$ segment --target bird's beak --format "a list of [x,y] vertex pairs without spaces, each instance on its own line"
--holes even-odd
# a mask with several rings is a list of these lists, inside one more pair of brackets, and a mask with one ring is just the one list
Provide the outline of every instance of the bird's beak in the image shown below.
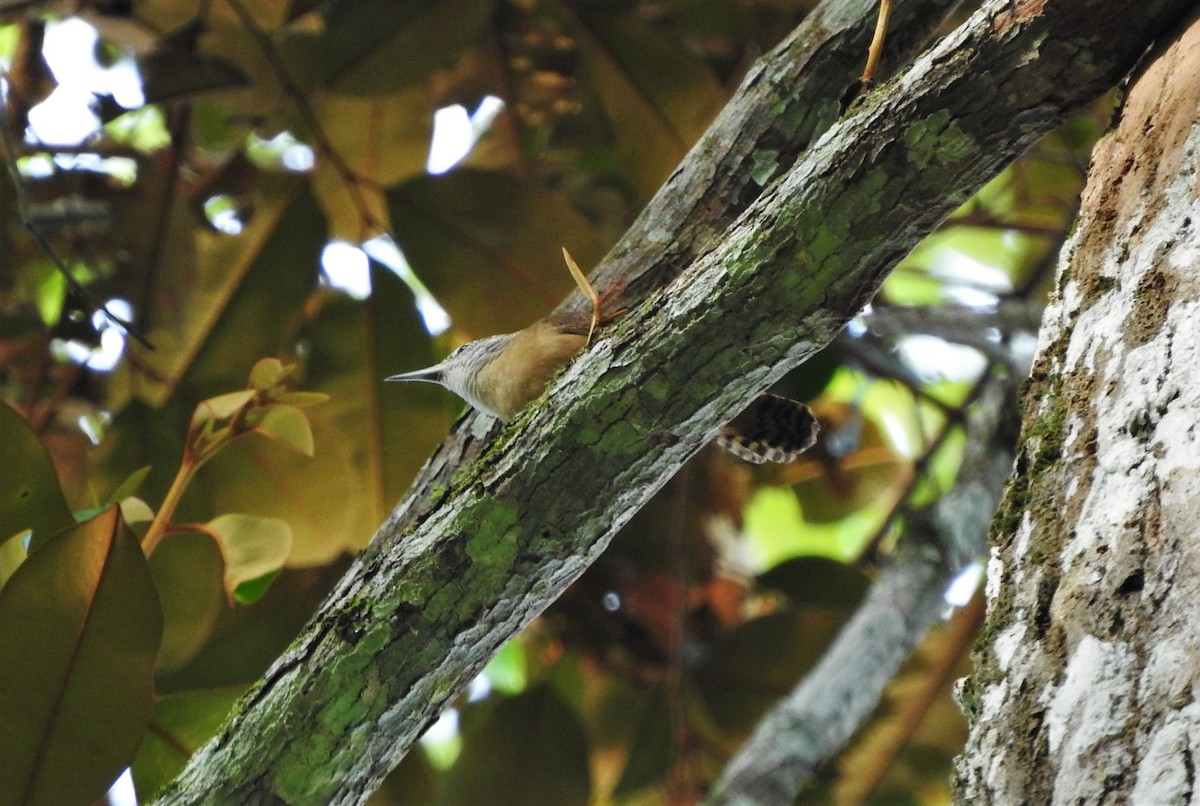
[[441,384],[443,376],[444,368],[443,364],[438,364],[424,369],[393,375],[385,378],[384,381],[421,381]]

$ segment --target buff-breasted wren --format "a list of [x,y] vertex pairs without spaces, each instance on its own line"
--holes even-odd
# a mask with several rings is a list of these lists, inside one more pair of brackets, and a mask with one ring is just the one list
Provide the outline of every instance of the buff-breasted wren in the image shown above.
[[[601,311],[601,300],[564,248],[564,256],[573,276],[592,303],[592,313],[552,314],[515,333],[490,336],[461,345],[439,363],[428,368],[387,377],[385,381],[423,381],[440,384],[481,411],[508,422],[543,392],[552,378],[587,346],[596,327],[619,316],[621,312],[605,315]],[[811,411],[802,403],[763,392],[718,434],[718,444],[750,463],[789,462],[815,443],[819,428]]]

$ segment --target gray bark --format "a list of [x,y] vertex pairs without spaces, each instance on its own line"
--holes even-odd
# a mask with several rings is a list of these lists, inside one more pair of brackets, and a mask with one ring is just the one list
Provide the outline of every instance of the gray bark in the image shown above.
[[1200,481],[1200,263],[1198,159],[1200,152],[1200,22],[1194,21],[1144,69],[1127,96],[1119,126],[1097,146],[1077,228],[1063,253],[1056,292],[1044,318],[1039,353],[1025,403],[1025,426],[1014,477],[997,520],[987,588],[989,616],[964,699],[972,719],[970,739],[959,765],[958,800],[964,803],[1196,803],[1200,713],[1195,694],[1200,678],[1200,545],[1196,534]]
[[[872,92],[764,188],[716,238],[697,237],[690,253],[665,252],[633,284],[645,296],[557,380],[547,396],[487,444],[488,423],[473,417],[434,459],[411,497],[401,504],[292,647],[276,662],[216,739],[199,752],[161,800],[167,803],[359,803],[496,650],[582,572],[624,522],[752,396],[827,343],[874,292],[891,267],[960,203],[1037,138],[1120,79],[1143,49],[1191,3],[1164,0],[1132,9],[1117,0],[1036,3],[994,2],[896,81]],[[790,87],[768,65],[747,76],[743,96],[763,85],[789,97]],[[650,242],[672,244],[679,231],[642,219]],[[709,160],[717,146],[706,135],[687,161]],[[749,165],[769,158],[750,143]],[[609,260],[621,261],[628,246],[619,246]]]

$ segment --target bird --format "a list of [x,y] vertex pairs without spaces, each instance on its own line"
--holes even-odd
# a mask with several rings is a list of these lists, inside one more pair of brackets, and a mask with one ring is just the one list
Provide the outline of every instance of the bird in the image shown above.
[[[621,315],[624,311],[602,314],[602,302],[565,248],[564,258],[577,283],[592,302],[592,312],[552,314],[515,333],[489,336],[461,345],[440,362],[424,369],[388,376],[385,382],[429,382],[438,384],[462,398],[473,407],[507,423],[544,391],[552,378],[589,344],[595,328]],[[768,462],[789,463],[814,444],[820,428],[810,409],[801,402],[762,392],[736,417],[720,430],[716,442],[741,459],[757,464]]]

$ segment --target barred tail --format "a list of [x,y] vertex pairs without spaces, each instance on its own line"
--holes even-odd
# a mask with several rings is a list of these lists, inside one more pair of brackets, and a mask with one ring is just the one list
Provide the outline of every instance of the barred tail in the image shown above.
[[743,460],[757,464],[767,461],[785,463],[792,461],[816,442],[819,426],[810,409],[800,402],[764,392],[754,399],[747,408],[719,432],[717,443]]

